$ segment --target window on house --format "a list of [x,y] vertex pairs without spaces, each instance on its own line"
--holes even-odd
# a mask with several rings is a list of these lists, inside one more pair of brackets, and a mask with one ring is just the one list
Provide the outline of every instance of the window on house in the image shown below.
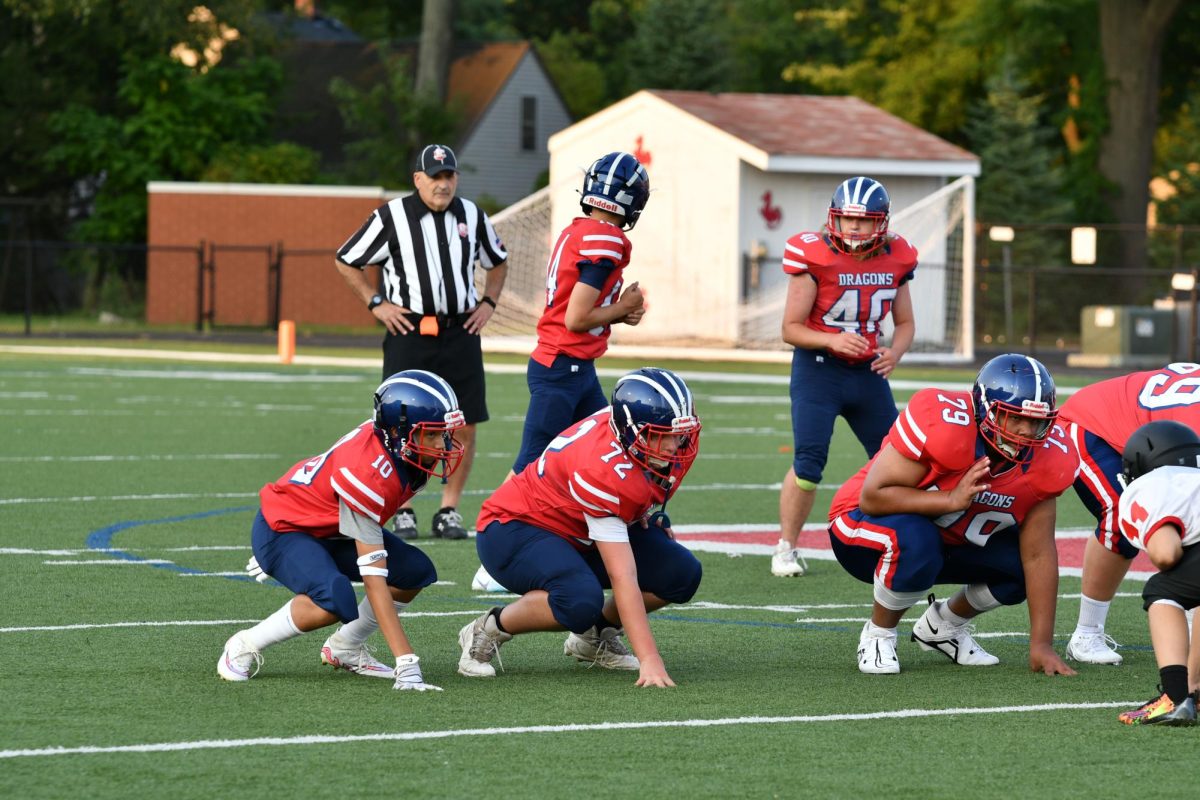
[[522,97],[521,124],[521,146],[523,150],[532,151],[537,149],[536,122],[537,98],[532,96]]

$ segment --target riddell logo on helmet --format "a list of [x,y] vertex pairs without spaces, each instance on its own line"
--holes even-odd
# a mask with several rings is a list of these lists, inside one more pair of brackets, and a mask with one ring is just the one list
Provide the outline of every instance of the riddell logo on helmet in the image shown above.
[[1026,399],[1022,401],[1022,410],[1030,412],[1047,414],[1051,411],[1049,404],[1043,401],[1035,401]]
[[593,196],[589,196],[583,201],[587,204],[608,212],[621,215],[624,211],[620,205],[604,198]]

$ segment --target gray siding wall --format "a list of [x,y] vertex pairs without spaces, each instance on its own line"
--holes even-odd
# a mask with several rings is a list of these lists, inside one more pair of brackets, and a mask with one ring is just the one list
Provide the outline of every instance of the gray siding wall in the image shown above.
[[[549,167],[548,137],[569,126],[573,122],[537,60],[530,54],[526,54],[507,83],[457,153],[461,171],[458,192],[463,197],[476,200],[482,195],[489,195],[506,206],[532,193],[538,176]],[[522,98],[529,96],[537,98],[537,124],[534,150],[521,150],[521,126]]]

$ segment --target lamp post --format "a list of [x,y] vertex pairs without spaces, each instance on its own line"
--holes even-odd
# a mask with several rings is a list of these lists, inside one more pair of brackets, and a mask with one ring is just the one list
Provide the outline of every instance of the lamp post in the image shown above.
[[1005,311],[1005,328],[1006,344],[1011,348],[1014,337],[1011,244],[1015,237],[1015,232],[1012,227],[1004,226],[992,226],[989,230],[989,239],[1002,244],[1001,252],[1002,260],[1004,313]]

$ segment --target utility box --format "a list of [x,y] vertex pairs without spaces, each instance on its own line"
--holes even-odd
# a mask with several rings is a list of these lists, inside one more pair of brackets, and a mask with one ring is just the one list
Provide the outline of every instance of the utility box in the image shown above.
[[1068,355],[1069,366],[1128,368],[1154,368],[1170,362],[1176,345],[1175,334],[1175,315],[1171,310],[1140,306],[1086,306],[1081,313],[1081,353]]

